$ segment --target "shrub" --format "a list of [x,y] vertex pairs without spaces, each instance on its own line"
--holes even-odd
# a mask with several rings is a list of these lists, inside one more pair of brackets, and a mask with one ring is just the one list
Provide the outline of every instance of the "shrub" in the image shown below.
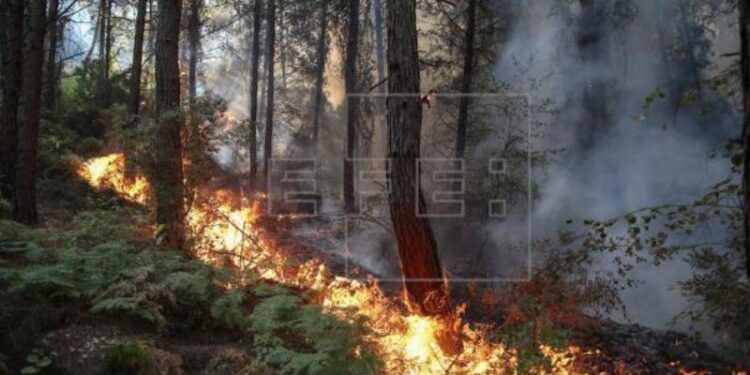
[[360,338],[367,332],[363,321],[345,311],[338,311],[350,318],[351,324],[330,313],[325,313],[320,305],[306,304],[301,297],[285,287],[261,285],[253,291],[263,299],[256,307],[250,317],[251,327],[255,334],[254,342],[260,360],[280,368],[282,373],[299,374],[339,374],[346,375],[375,373],[379,367],[379,362],[376,356]]
[[104,366],[111,374],[116,375],[122,374],[124,375],[137,373],[148,366],[152,359],[148,346],[139,342],[133,342],[131,343],[119,344],[106,349],[103,354],[102,359]]

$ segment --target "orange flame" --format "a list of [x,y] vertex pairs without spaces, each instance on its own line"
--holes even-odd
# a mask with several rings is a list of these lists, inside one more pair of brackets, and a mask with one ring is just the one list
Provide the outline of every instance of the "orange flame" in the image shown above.
[[[363,282],[336,276],[320,261],[312,260],[294,267],[289,267],[289,259],[283,252],[264,236],[258,225],[259,205],[245,200],[229,190],[199,191],[200,198],[190,207],[186,219],[194,254],[207,262],[217,263],[227,259],[242,269],[254,271],[259,277],[321,292],[323,306],[333,313],[343,308],[353,308],[367,318],[372,332],[366,340],[374,346],[386,366],[385,373],[410,375],[439,374],[462,374],[471,375],[516,373],[517,358],[515,352],[501,344],[489,342],[483,329],[464,325],[460,328],[464,346],[457,355],[446,354],[438,344],[437,336],[455,322],[447,322],[438,318],[419,316],[403,311],[373,281]],[[123,175],[124,159],[123,154],[112,154],[87,161],[79,166],[77,174],[95,188],[114,190],[125,199],[137,203],[146,203],[150,188],[145,178],[137,176],[132,183],[126,183]],[[549,370],[539,369],[536,373],[575,374],[571,365],[579,349],[574,347],[560,353],[549,347],[539,348],[553,365]]]

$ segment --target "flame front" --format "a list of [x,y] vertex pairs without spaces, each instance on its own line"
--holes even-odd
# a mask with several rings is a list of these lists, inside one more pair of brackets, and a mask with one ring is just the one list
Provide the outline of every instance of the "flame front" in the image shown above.
[[[424,375],[429,374],[515,374],[517,361],[515,352],[501,344],[489,342],[483,329],[462,325],[460,334],[463,340],[463,348],[457,356],[445,353],[438,344],[438,334],[456,323],[437,318],[415,315],[404,311],[372,281],[364,282],[336,276],[320,261],[312,260],[299,265],[289,266],[289,257],[265,235],[258,224],[260,205],[256,202],[251,202],[228,190],[199,191],[188,212],[186,221],[194,254],[207,262],[216,264],[228,259],[242,269],[253,271],[262,278],[320,292],[322,296],[322,305],[333,312],[341,308],[354,308],[368,320],[372,332],[364,339],[373,345],[383,361],[386,374]],[[111,189],[130,201],[142,204],[147,201],[150,189],[144,176],[136,176],[129,184],[124,177],[124,154],[112,154],[87,161],[77,168],[78,176],[97,189]],[[539,369],[536,373],[573,374],[572,363],[579,350],[572,346],[562,353],[547,347],[541,347],[542,351],[553,365],[551,369]]]

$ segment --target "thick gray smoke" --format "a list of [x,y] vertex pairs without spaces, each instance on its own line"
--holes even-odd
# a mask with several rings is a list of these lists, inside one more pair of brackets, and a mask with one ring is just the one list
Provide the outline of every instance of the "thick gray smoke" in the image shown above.
[[[714,14],[711,0],[690,8],[687,4],[700,2],[679,0],[557,1],[529,1],[520,7],[512,37],[502,48],[495,75],[519,92],[527,92],[536,102],[551,98],[559,112],[549,115],[535,115],[547,123],[541,138],[535,141],[534,149],[563,149],[543,171],[536,171],[535,178],[540,188],[540,200],[535,201],[532,224],[535,237],[554,235],[567,219],[585,218],[604,219],[619,216],[628,211],[663,203],[688,203],[729,174],[726,160],[709,158],[709,152],[740,133],[740,124],[729,105],[712,92],[704,82],[714,72],[732,62],[721,54],[736,52],[738,48],[737,30],[732,25],[734,14]],[[657,268],[643,266],[634,273],[646,284],[628,292],[624,296],[632,320],[645,325],[661,327],[684,308],[686,302],[672,286],[689,275],[683,262],[676,261]],[[606,272],[607,258],[600,263]]]

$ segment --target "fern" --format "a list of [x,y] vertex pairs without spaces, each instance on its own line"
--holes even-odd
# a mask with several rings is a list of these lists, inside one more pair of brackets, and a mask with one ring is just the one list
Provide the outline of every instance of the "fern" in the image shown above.
[[248,320],[242,310],[242,304],[244,300],[244,293],[240,290],[232,290],[215,300],[212,305],[210,311],[211,315],[214,319],[228,327],[237,328],[246,328],[249,324]]
[[[364,323],[355,317],[350,320],[355,323],[348,323],[331,314],[326,314],[320,305],[306,304],[301,297],[282,287],[264,285],[253,290],[258,295],[266,297],[255,309],[250,317],[251,327],[255,334],[254,342],[258,353],[262,360],[280,368],[283,373],[316,375],[321,374],[366,374],[375,372],[379,367],[379,362],[374,354],[360,338],[366,333]],[[349,312],[341,311],[344,316]]]

